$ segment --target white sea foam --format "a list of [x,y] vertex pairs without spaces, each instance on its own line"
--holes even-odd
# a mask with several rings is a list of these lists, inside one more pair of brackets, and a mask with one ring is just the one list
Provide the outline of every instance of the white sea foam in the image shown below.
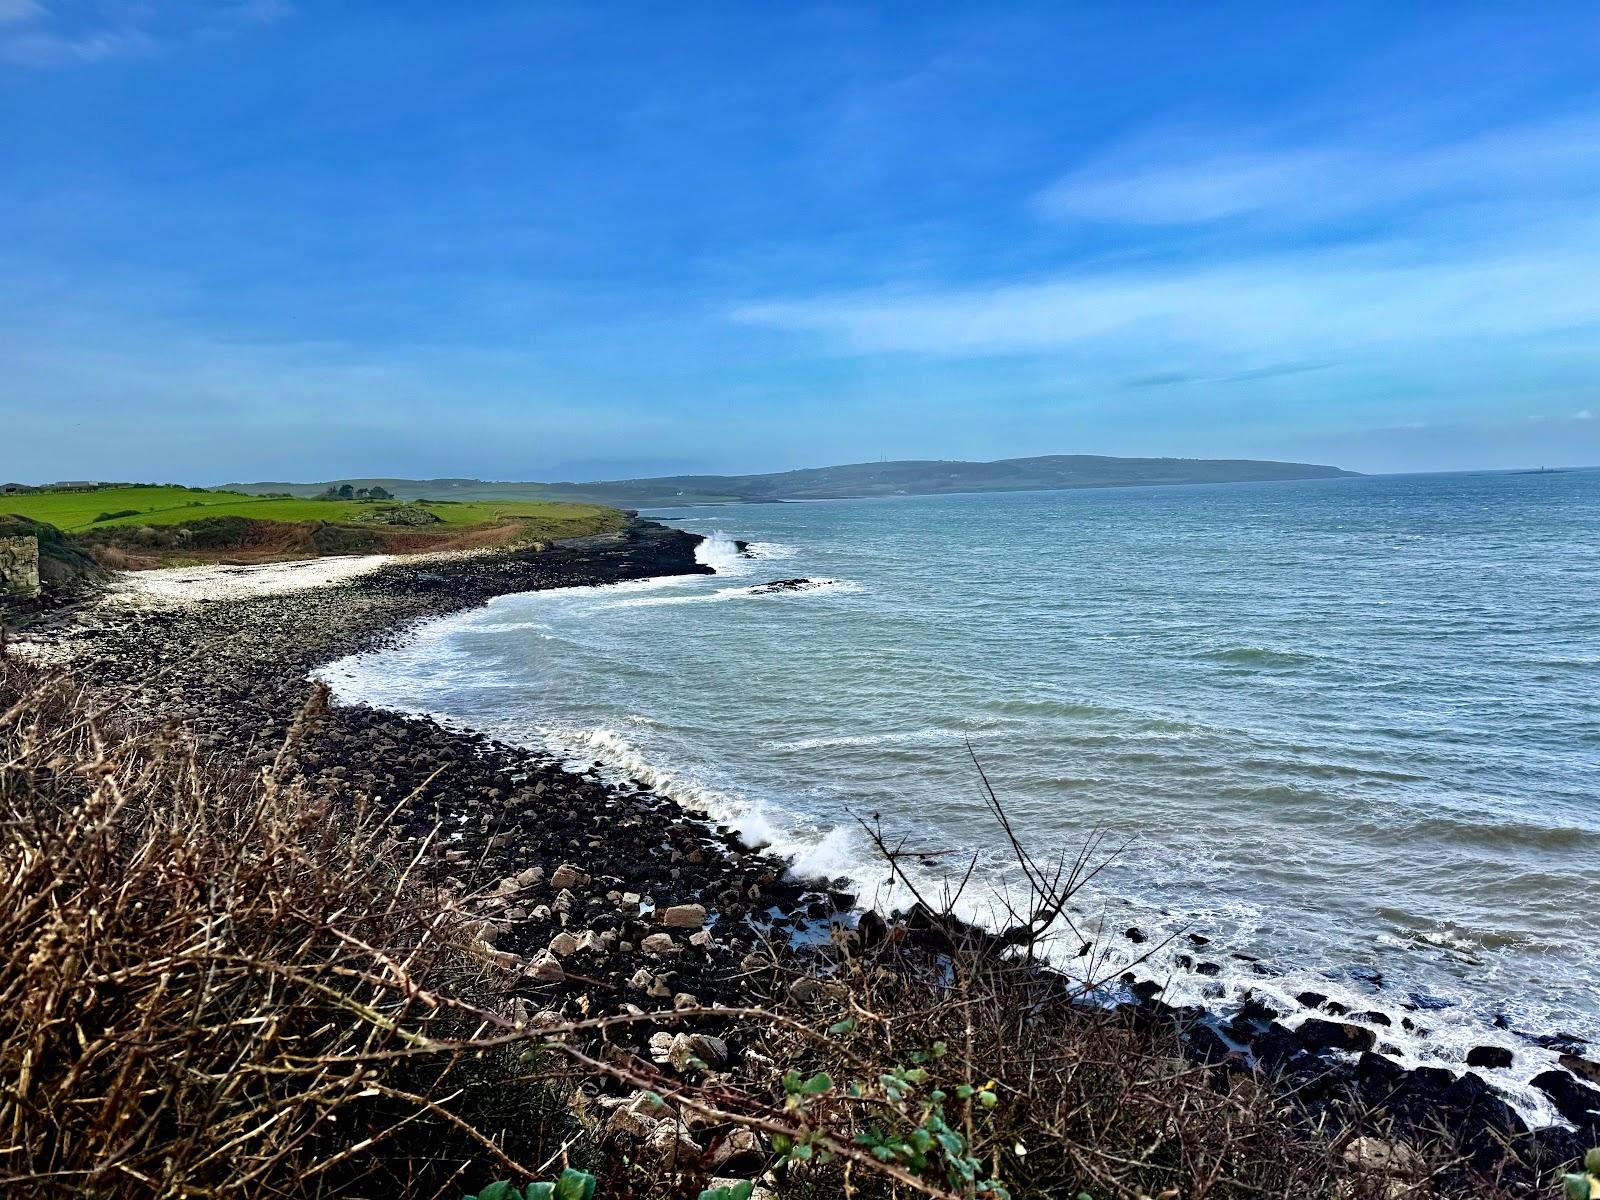
[[751,542],[746,549],[750,558],[768,560],[785,559],[794,557],[800,552],[799,547],[777,542]]
[[601,605],[605,608],[636,608],[718,602],[740,599],[778,598],[815,593],[852,593],[861,591],[860,585],[852,582],[828,579],[810,580],[807,585],[777,590],[768,590],[766,583],[720,589],[713,592],[674,596],[657,596],[625,599]]
[[707,536],[695,548],[695,560],[703,565],[710,566],[717,574],[729,574],[744,573],[750,563],[740,551],[735,540],[719,528]]

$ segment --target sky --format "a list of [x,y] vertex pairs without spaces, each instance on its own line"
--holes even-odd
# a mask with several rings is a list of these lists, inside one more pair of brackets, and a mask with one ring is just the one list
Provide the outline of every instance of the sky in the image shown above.
[[370,476],[590,479],[687,472],[749,472],[888,458],[989,458],[1058,453],[1282,458],[1386,472],[1600,464],[1600,5],[1066,3],[409,3],[404,0],[0,0],[0,478],[158,479],[194,483]]

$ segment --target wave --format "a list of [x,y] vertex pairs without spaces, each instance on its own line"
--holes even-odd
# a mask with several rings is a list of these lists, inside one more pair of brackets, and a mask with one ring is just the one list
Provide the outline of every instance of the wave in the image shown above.
[[628,599],[601,605],[602,608],[635,608],[719,602],[737,599],[783,598],[788,596],[823,593],[852,594],[864,590],[854,582],[829,579],[809,580],[807,585],[773,590],[767,583],[720,589],[714,592],[675,596],[656,596]]
[[753,542],[748,544],[746,552],[749,558],[770,560],[793,558],[800,552],[798,547],[783,543],[773,542]]
[[741,567],[747,567],[748,563],[734,539],[718,528],[709,534],[695,548],[695,558],[698,563],[710,567],[718,574],[740,573]]

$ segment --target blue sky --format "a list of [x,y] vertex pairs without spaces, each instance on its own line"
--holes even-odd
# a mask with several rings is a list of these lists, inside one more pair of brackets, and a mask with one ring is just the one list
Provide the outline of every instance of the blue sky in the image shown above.
[[553,478],[775,469],[886,457],[994,457],[1055,452],[1280,457],[1386,470],[1600,464],[1600,6],[1585,4],[571,4],[123,0],[0,0],[0,477],[166,478],[196,483],[373,474]]

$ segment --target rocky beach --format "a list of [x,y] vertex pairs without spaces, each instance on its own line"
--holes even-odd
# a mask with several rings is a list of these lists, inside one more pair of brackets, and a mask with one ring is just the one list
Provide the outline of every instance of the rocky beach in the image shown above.
[[[751,1002],[750,978],[771,966],[773,942],[809,944],[819,978],[836,970],[843,945],[897,936],[929,955],[941,954],[941,920],[929,913],[904,914],[899,933],[874,916],[858,931],[853,897],[824,881],[791,879],[787,864],[645,787],[433,721],[357,705],[325,705],[311,672],[334,659],[388,644],[422,621],[476,606],[508,593],[709,572],[694,556],[700,537],[635,517],[624,532],[544,548],[348,566],[311,586],[233,588],[200,601],[129,596],[52,615],[28,634],[37,654],[69,660],[72,677],[103,707],[138,721],[176,721],[190,728],[208,756],[252,769],[270,766],[309,702],[317,711],[295,748],[295,768],[310,781],[385,810],[399,846],[430,885],[452,892],[482,922],[479,955],[518,976],[512,1000],[521,1014],[547,1020]],[[1487,1169],[1515,1145],[1524,1162],[1540,1168],[1575,1156],[1600,1137],[1600,1071],[1580,1043],[1559,1044],[1563,1066],[1535,1080],[1568,1124],[1533,1131],[1477,1073],[1405,1068],[1379,1052],[1382,1028],[1313,994],[1299,998],[1315,1015],[1288,1026],[1263,1002],[1223,1014],[1165,1004],[1162,984],[1145,973],[1125,975],[1123,1010],[1135,1024],[1179,1029],[1188,1058],[1226,1076],[1270,1069],[1299,1108],[1346,1121],[1354,1096],[1387,1134],[1448,1127]],[[683,1036],[642,1021],[617,1035],[664,1064],[691,1051]],[[716,1069],[735,1066],[743,1048],[736,1027],[725,1037],[698,1036],[691,1053]],[[764,585],[776,591],[804,589],[810,581],[795,577]]]

